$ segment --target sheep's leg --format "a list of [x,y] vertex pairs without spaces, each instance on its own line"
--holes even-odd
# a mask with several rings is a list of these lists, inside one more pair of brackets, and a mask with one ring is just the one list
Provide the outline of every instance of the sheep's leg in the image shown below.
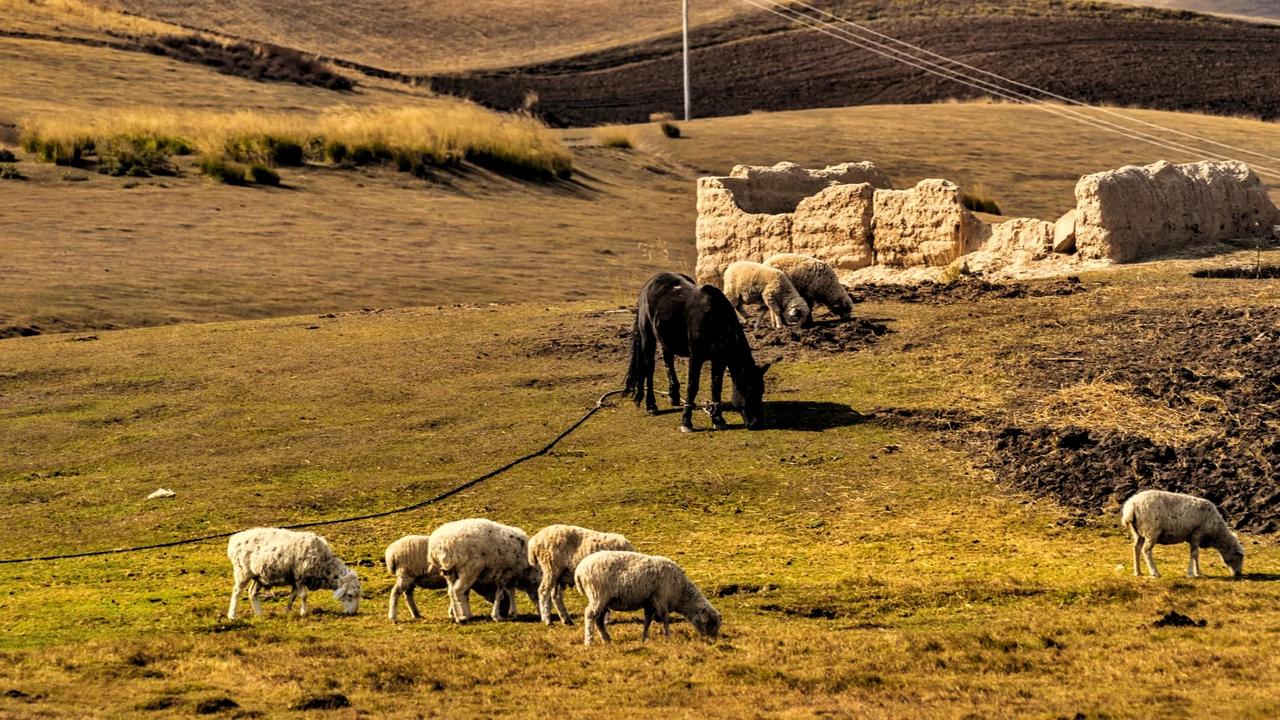
[[1132,547],[1133,553],[1133,573],[1135,577],[1142,577],[1141,564],[1142,548],[1145,540],[1139,535],[1135,534]]
[[662,622],[663,626],[663,632],[664,638],[670,638],[669,627],[670,616],[669,612],[662,613],[660,618]]
[[784,324],[784,320],[783,309],[778,301],[776,297],[765,297],[764,299],[772,324],[775,329],[780,329]]
[[478,577],[478,573],[473,571],[454,575],[449,581],[448,589],[454,621],[460,624],[467,622],[471,616],[469,594]]
[[712,404],[711,419],[714,429],[722,430],[727,428],[727,424],[722,414],[720,406],[723,386],[723,378],[725,370],[725,365],[722,361],[712,360],[711,367],[711,398]]
[[416,604],[414,593],[416,588],[414,584],[411,583],[404,592],[404,596],[410,610],[411,616],[413,619],[417,620],[421,618],[421,614]]
[[246,586],[251,581],[247,581],[237,572],[234,579],[233,589],[228,610],[227,617],[232,620],[236,619],[238,602],[239,596]]
[[603,603],[599,603],[589,597],[587,606],[584,611],[584,644],[589,646],[592,642],[592,629],[594,625],[598,629],[600,637],[607,642],[610,640],[602,620],[605,611]]
[[571,616],[564,603],[564,597],[565,585],[557,583],[554,596],[557,614],[563,624],[569,626],[574,625]]
[[503,587],[498,589],[495,593],[491,617],[495,621],[499,621],[516,618],[517,614],[516,605],[516,598],[513,590],[508,587]]
[[673,407],[680,407],[681,402],[680,397],[679,383],[674,362],[675,358],[674,353],[663,347],[663,359],[667,372],[669,386],[668,391],[668,398]]
[[555,578],[551,577],[550,568],[543,566],[543,575],[538,590],[538,608],[541,620],[543,624],[550,625],[551,621],[550,613],[554,594],[557,585]]
[[686,389],[686,403],[683,409],[681,427],[681,432],[693,432],[692,416],[696,405],[696,398],[699,388],[699,380],[704,360],[696,351],[691,354],[689,362],[689,371]]
[[655,614],[654,610],[650,607],[646,606],[644,609],[644,618],[642,634],[642,641],[648,641],[650,626],[654,618]]
[[1154,542],[1151,540],[1147,540],[1144,550],[1144,558],[1151,576],[1158,579],[1160,576],[1155,563],[1153,553]]
[[299,598],[300,604],[299,615],[303,616],[307,614],[307,603],[308,591],[305,586],[299,585],[295,591]]
[[1193,540],[1190,545],[1190,556],[1188,568],[1188,576],[1194,578],[1201,576],[1199,565],[1199,545]]
[[249,597],[253,611],[255,616],[260,616],[263,611],[258,595],[261,585],[256,579],[250,581],[249,593]]

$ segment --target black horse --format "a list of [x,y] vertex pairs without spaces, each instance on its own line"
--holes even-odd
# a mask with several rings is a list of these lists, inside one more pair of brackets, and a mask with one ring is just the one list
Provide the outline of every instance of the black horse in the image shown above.
[[678,381],[674,366],[674,356],[689,357],[687,394],[681,421],[681,432],[690,432],[701,370],[705,362],[711,362],[712,423],[717,430],[727,427],[719,407],[724,373],[727,368],[733,384],[733,402],[748,429],[757,429],[763,422],[764,375],[770,364],[757,366],[735,309],[720,290],[710,285],[697,286],[686,274],[660,273],[649,280],[640,291],[625,392],[639,405],[643,401],[650,415],[657,412],[653,383],[656,349],[660,342],[669,380],[669,399],[674,406],[681,406]]

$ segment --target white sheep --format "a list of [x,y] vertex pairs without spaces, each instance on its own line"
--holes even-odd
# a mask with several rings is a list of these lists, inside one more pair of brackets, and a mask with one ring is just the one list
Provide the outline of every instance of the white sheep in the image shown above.
[[615,550],[634,551],[634,547],[623,535],[601,532],[577,526],[553,524],[537,532],[528,542],[528,561],[541,570],[541,582],[538,593],[538,607],[543,624],[551,624],[551,608],[553,601],[559,618],[564,625],[573,625],[563,599],[565,586],[574,584],[574,572],[581,561],[590,554],[603,550]]
[[1151,576],[1160,577],[1153,556],[1153,546],[1157,544],[1179,544],[1185,542],[1190,543],[1190,558],[1187,576],[1200,578],[1199,547],[1215,548],[1236,578],[1242,574],[1244,550],[1237,537],[1228,527],[1217,507],[1206,499],[1184,494],[1155,490],[1147,490],[1135,494],[1125,502],[1122,511],[1122,524],[1129,529],[1133,537],[1134,576],[1140,576],[1140,556],[1144,557]]
[[[810,317],[810,309],[807,303],[784,273],[756,262],[738,261],[729,265],[724,274],[723,291],[738,312],[746,316],[744,307],[748,305],[765,305],[774,327],[779,329],[784,324],[803,324]],[[755,321],[758,328],[760,318]]]
[[[420,619],[421,615],[414,598],[415,588],[421,588],[435,590],[446,589],[448,585],[443,575],[429,565],[429,535],[407,535],[388,545],[384,554],[384,561],[388,572],[397,578],[390,594],[388,617],[393,622],[397,621],[398,599],[403,596],[414,619]],[[491,603],[495,601],[497,593],[494,584],[480,581],[471,588]],[[512,604],[504,594],[499,613],[504,617],[511,617],[515,614]],[[521,588],[527,591],[531,602],[538,603],[531,588]],[[453,619],[451,603],[449,617]]]
[[469,592],[478,583],[491,583],[495,589],[492,617],[495,621],[506,618],[503,596],[509,600],[511,618],[517,613],[513,587],[525,590],[531,596],[541,581],[540,572],[527,561],[527,536],[523,530],[480,518],[472,518],[443,524],[430,535],[428,553],[430,568],[443,576],[447,581],[450,600],[450,618],[462,624],[471,618]]
[[606,625],[608,611],[623,611],[644,610],[643,640],[647,640],[651,622],[657,617],[663,624],[664,636],[669,636],[669,613],[673,611],[685,616],[702,635],[714,638],[719,634],[721,616],[675,562],[667,558],[626,551],[600,551],[587,556],[579,565],[575,573],[576,586],[586,595],[587,604],[584,614],[584,644],[591,645],[593,624],[597,627],[600,636],[607,642],[611,641]]
[[834,314],[846,320],[852,316],[853,302],[847,290],[839,280],[833,268],[825,262],[813,257],[796,253],[784,253],[771,256],[763,264],[783,272],[812,310],[818,304],[824,305]]
[[233,568],[234,584],[227,616],[236,619],[239,594],[248,586],[251,605],[256,616],[263,612],[257,594],[262,588],[287,585],[293,587],[287,608],[291,610],[295,599],[301,597],[300,614],[306,615],[308,590],[334,589],[334,598],[341,601],[347,614],[356,614],[361,594],[359,577],[336,557],[325,539],[313,533],[273,528],[255,528],[234,534],[229,538],[227,552]]

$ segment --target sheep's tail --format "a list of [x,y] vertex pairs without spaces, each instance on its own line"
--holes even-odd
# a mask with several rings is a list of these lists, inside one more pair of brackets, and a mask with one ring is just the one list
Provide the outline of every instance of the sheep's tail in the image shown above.
[[1132,532],[1135,528],[1135,508],[1133,503],[1127,503],[1122,507],[1121,526],[1128,529]]
[[624,395],[632,397],[635,404],[639,405],[643,402],[646,370],[645,354],[645,336],[648,330],[647,325],[644,320],[647,308],[642,296],[633,327],[631,354],[624,386]]

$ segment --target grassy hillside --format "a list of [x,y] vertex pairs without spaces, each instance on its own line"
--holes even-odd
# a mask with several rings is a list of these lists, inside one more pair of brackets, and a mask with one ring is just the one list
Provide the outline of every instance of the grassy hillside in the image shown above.
[[1210,13],[1270,22],[1280,21],[1280,6],[1268,0],[1129,0],[1134,4],[1160,8],[1186,10],[1205,13]]
[[[382,168],[342,172],[328,167],[283,168],[287,190],[215,187],[189,167],[176,178],[117,178],[22,161],[26,182],[0,181],[0,196],[13,218],[0,261],[14,271],[0,275],[0,326],[12,332],[36,325],[41,331],[80,330],[427,304],[558,301],[588,298],[628,302],[631,288],[660,266],[692,266],[696,176],[726,172],[736,163],[771,164],[785,159],[817,166],[848,160],[872,159],[904,187],[924,177],[947,177],[969,188],[982,185],[1008,214],[1054,218],[1074,204],[1073,187],[1081,174],[1168,156],[1109,134],[1083,133],[1062,119],[1026,107],[949,104],[911,108],[873,107],[753,115],[682,124],[685,138],[669,141],[652,125],[624,129],[639,146],[633,151],[595,147],[592,132],[566,131],[561,135],[574,148],[575,182],[548,186],[508,179],[481,171],[441,174],[432,182]],[[1142,112],[1138,116],[1280,156],[1280,130],[1273,123]],[[75,265],[58,261],[68,253],[80,260]],[[300,99],[319,91],[292,89]]]
[[[1218,306],[1275,308],[1280,294],[1276,281],[1195,281],[1186,264],[1097,275],[1106,286],[1068,297],[977,301],[937,306],[883,302],[860,306],[858,315],[885,319],[895,331],[864,352],[830,355],[788,350],[769,383],[771,430],[679,435],[671,413],[648,419],[630,405],[606,410],[551,454],[444,503],[409,515],[325,530],[343,557],[356,564],[367,589],[361,615],[348,619],[319,593],[311,618],[286,618],[276,591],[262,620],[224,621],[229,575],[220,544],[51,564],[0,566],[1,715],[188,715],[201,704],[228,697],[244,711],[277,714],[306,699],[341,692],[359,712],[383,716],[537,716],[553,705],[566,717],[851,714],[870,717],[1273,717],[1277,711],[1274,587],[1280,560],[1270,539],[1246,537],[1251,580],[1225,583],[1220,562],[1207,552],[1205,581],[1180,580],[1183,550],[1160,549],[1166,579],[1141,581],[1127,575],[1128,543],[1109,515],[1079,525],[1067,509],[996,486],[957,435],[891,421],[912,410],[942,408],[996,418],[1013,408],[1029,414],[1056,396],[1030,363],[1120,309],[1151,313]],[[0,384],[0,483],[10,500],[0,511],[0,556],[104,546],[377,509],[431,494],[540,444],[620,379],[627,315],[600,315],[609,305],[584,303],[554,307],[422,309],[120,331],[83,343],[64,336],[7,340]],[[686,624],[675,624],[673,638],[640,645],[635,617],[618,615],[614,647],[582,648],[579,628],[547,627],[525,622],[450,626],[439,593],[422,593],[425,621],[392,626],[383,615],[390,582],[377,563],[384,545],[399,535],[474,514],[529,527],[563,520],[626,532],[645,550],[677,557],[725,615],[725,636],[714,645],[697,642]],[[1208,622],[1204,628],[1153,628],[1170,609]],[[142,500],[157,485],[178,492],[170,502]]]
[[[158,0],[114,0],[118,6],[150,17],[332,55],[405,72],[428,74],[466,69],[495,68],[585,53],[616,45],[639,41],[680,28],[680,5],[623,2],[619,0],[588,0],[567,5],[553,1],[481,0],[466,3],[444,2],[398,3],[381,0],[350,6],[323,0],[305,0],[284,5],[256,0],[166,2]],[[701,24],[741,13],[751,7],[740,3],[692,3],[692,22]]]

